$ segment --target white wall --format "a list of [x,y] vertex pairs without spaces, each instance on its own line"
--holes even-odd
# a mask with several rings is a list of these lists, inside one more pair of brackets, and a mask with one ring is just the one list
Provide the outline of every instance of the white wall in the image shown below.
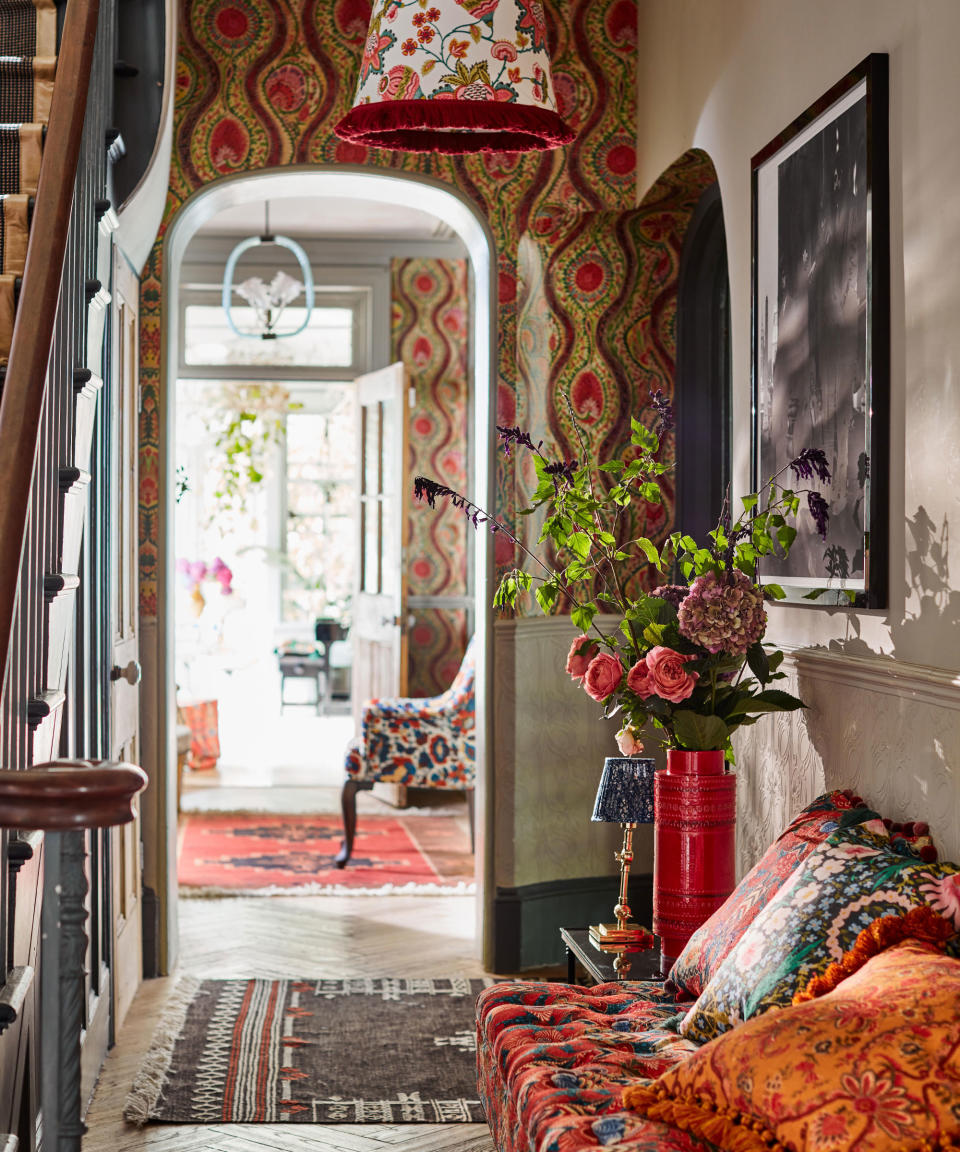
[[[727,232],[733,324],[734,478],[740,493],[748,490],[750,442],[750,157],[871,51],[890,55],[891,295],[890,604],[886,611],[856,613],[803,606],[773,608],[767,637],[797,651],[791,667],[810,712],[761,722],[738,745],[740,788],[739,852],[741,869],[750,864],[794,809],[826,786],[854,786],[886,816],[929,819],[943,855],[960,859],[960,556],[949,535],[960,533],[960,403],[954,379],[960,365],[960,70],[955,62],[960,35],[960,4],[955,0],[669,0],[640,0],[638,144],[641,192],[689,146],[707,150],[718,171]],[[927,519],[934,526],[927,535],[917,525]]]

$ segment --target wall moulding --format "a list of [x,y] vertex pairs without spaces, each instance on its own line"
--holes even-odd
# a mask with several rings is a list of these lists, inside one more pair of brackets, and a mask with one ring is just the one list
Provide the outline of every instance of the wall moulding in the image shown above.
[[896,660],[892,657],[855,655],[824,649],[790,648],[783,667],[789,678],[782,684],[808,704],[806,711],[771,716],[736,739],[738,777],[738,875],[750,868],[788,821],[820,792],[834,788],[853,788],[872,807],[890,820],[926,820],[942,859],[960,859],[960,728],[956,714],[960,709],[960,676],[956,672]]
[[794,665],[800,674],[858,689],[900,697],[908,697],[920,703],[960,710],[960,672],[900,661],[895,658],[880,655],[865,657],[829,650],[802,648],[789,649],[782,645],[787,654],[787,663]]

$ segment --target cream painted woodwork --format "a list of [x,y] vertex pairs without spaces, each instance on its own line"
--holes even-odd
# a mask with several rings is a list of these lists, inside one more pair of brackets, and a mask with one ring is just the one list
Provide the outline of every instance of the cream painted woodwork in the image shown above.
[[[114,256],[113,325],[113,421],[111,538],[113,582],[111,612],[112,642],[111,699],[111,759],[140,764],[139,723],[140,668],[137,629],[137,555],[138,475],[137,458],[138,400],[138,316],[139,282],[118,250]],[[135,820],[109,833],[113,915],[113,982],[114,1016],[117,1025],[123,1021],[140,981],[142,972],[140,799],[134,800]]]
[[411,479],[407,474],[411,390],[403,364],[395,363],[386,368],[361,376],[355,381],[358,414],[357,437],[359,561],[357,565],[358,581],[351,629],[353,714],[358,733],[362,703],[373,697],[407,695],[407,577],[404,559]]
[[[473,953],[474,899],[468,896],[339,896],[180,900],[182,973],[204,978],[371,975],[415,976],[460,974],[473,977],[486,975]],[[123,1104],[175,977],[144,981],[104,1067],[87,1120],[89,1130],[83,1152],[263,1152],[269,1148],[292,1152],[461,1152],[496,1152],[486,1125],[168,1125],[148,1125],[140,1130],[122,1120]]]
[[738,791],[738,874],[746,872],[791,818],[818,793],[830,788],[852,788],[883,816],[896,821],[925,820],[943,860],[960,860],[960,784],[956,768],[960,761],[960,678],[952,673],[887,658],[855,656],[818,649],[794,650],[783,665],[790,677],[783,685],[806,701],[807,711],[766,717],[735,740],[740,784]]

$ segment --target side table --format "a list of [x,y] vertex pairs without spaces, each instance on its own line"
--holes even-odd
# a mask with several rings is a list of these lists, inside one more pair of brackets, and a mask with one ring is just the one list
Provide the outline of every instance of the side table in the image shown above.
[[602,952],[594,947],[590,940],[588,929],[573,929],[561,927],[559,931],[566,949],[569,983],[575,983],[576,969],[578,963],[595,983],[605,983],[623,979],[628,980],[662,981],[666,976],[660,972],[660,947],[653,947],[644,951],[630,954],[630,967],[627,972],[619,974],[614,969],[615,954]]

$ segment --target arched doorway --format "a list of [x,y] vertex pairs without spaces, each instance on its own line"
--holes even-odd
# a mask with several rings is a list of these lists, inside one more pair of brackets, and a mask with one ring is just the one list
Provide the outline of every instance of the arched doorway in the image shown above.
[[677,298],[677,348],[675,402],[677,426],[676,522],[697,540],[705,540],[719,518],[730,479],[731,457],[731,381],[730,298],[725,230],[719,183],[714,183],[704,190],[688,225],[681,254]]
[[[152,826],[164,830],[146,852],[154,857],[161,919],[160,971],[170,971],[177,958],[176,874],[177,796],[175,730],[176,689],[173,658],[173,590],[175,585],[172,512],[176,482],[173,453],[168,449],[173,428],[181,317],[174,298],[187,245],[202,225],[220,212],[239,205],[294,196],[316,198],[320,212],[324,200],[349,198],[364,203],[413,207],[434,215],[460,237],[468,254],[472,283],[470,339],[473,383],[470,428],[472,467],[469,490],[473,499],[486,508],[492,505],[489,430],[492,417],[492,374],[496,347],[494,245],[488,225],[467,200],[442,183],[425,178],[340,166],[328,168],[292,166],[286,169],[226,178],[192,195],[177,213],[164,239],[165,382],[159,412],[162,440],[160,473],[162,481],[157,627],[157,726],[167,754],[148,767],[163,784],[156,797],[157,817]],[[478,923],[483,918],[486,823],[488,779],[484,765],[489,719],[485,706],[486,692],[477,692],[477,799],[478,829],[476,863]],[[482,685],[487,677],[487,615],[491,562],[488,538],[480,534],[475,540],[472,583],[476,607],[478,678]]]

